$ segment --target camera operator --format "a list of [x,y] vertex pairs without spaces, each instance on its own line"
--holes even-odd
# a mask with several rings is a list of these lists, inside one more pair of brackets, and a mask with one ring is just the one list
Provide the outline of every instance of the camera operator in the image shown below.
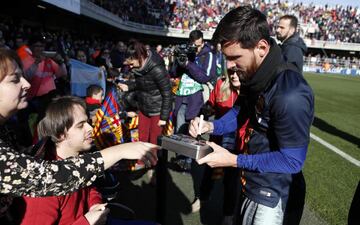
[[[199,114],[200,110],[204,103],[203,92],[203,85],[216,79],[216,60],[209,45],[203,41],[203,33],[198,30],[194,30],[189,34],[190,43],[194,46],[183,49],[182,45],[175,50],[175,62],[170,71],[171,77],[180,77],[180,83],[176,93],[174,114],[176,117],[176,128],[175,132],[184,134],[188,132],[188,123]],[[182,169],[186,171],[190,170],[191,164],[191,159],[184,159],[182,158],[175,161]]]

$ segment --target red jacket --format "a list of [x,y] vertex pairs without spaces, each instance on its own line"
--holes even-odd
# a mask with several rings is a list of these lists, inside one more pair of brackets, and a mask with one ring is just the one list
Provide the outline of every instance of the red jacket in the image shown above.
[[37,197],[23,197],[25,205],[23,219],[21,223],[23,225],[33,225],[37,224],[46,225],[55,225],[53,224],[62,225],[89,225],[89,223],[84,216],[89,210],[90,207],[95,204],[101,204],[102,202],[101,194],[97,191],[95,187],[89,187],[78,190],[79,191],[63,196]]
[[[223,82],[223,80],[222,79],[218,79],[213,90],[211,92],[209,98],[208,103],[215,111],[215,119],[217,119],[221,117],[229,111],[232,107],[238,96],[238,94],[236,91],[232,90],[230,95],[228,99],[222,102],[223,94],[220,89]],[[222,140],[222,136],[217,136],[211,135],[210,140],[220,145],[221,145]]]
[[222,102],[223,95],[220,91],[221,86],[223,82],[223,80],[222,79],[218,79],[216,84],[214,88],[211,92],[209,98],[208,103],[214,108],[215,112],[215,117],[218,118],[222,117],[227,111],[231,109],[238,96],[237,92],[233,90],[232,89],[231,94],[227,100],[223,101]]

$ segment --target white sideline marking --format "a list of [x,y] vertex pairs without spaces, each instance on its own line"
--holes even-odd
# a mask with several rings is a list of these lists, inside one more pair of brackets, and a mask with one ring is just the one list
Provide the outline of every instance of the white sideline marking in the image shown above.
[[327,142],[319,137],[311,133],[310,132],[310,137],[313,139],[326,147],[339,155],[355,165],[359,167],[360,167],[360,161],[356,159],[345,153],[336,147]]

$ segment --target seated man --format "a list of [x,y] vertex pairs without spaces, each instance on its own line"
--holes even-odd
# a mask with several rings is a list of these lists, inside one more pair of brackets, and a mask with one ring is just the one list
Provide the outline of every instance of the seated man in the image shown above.
[[[101,194],[93,187],[86,187],[76,192],[63,196],[37,197],[23,197],[19,213],[19,218],[22,218],[21,225],[28,225],[40,224],[45,225],[67,225],[71,224],[76,225],[100,225],[106,223],[110,225],[155,225],[155,223],[146,221],[126,221],[115,218],[111,218],[107,221],[109,210],[102,202]],[[38,126],[38,131],[40,138],[50,137],[53,148],[47,148],[44,153],[44,158],[48,160],[59,160],[78,155],[82,152],[90,151],[92,140],[92,127],[87,123],[86,106],[85,102],[81,98],[70,96],[53,99],[46,111],[46,115],[40,122]]]
[[[55,160],[64,159],[73,156],[77,156],[79,153],[87,151],[91,148],[92,140],[91,132],[93,128],[87,123],[86,106],[84,101],[79,98],[70,96],[66,96],[54,100],[49,106],[46,111],[46,115],[40,122],[38,126],[39,137],[50,137],[53,145],[52,150],[47,149],[45,152],[45,159],[50,160]],[[63,196],[37,197],[39,198],[23,197],[25,204],[21,224],[27,224],[31,225],[36,224],[104,224],[109,210],[105,208],[105,204],[101,204],[102,200],[100,193],[93,187],[87,187],[73,193]]]

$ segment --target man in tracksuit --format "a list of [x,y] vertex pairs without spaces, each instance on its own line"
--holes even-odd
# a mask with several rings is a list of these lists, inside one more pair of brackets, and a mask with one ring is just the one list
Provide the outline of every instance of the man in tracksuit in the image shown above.
[[[239,155],[232,154],[222,147],[210,142],[209,145],[213,148],[214,152],[199,160],[200,164],[206,163],[212,167],[220,167],[229,166],[241,168],[242,193],[235,220],[235,224],[253,224],[257,225],[268,224],[282,225],[291,185],[294,181],[292,177],[301,172],[305,160],[309,142],[309,135],[314,113],[314,99],[312,91],[308,84],[292,64],[287,64],[283,59],[280,47],[270,37],[270,33],[266,18],[261,12],[249,6],[243,6],[230,11],[220,22],[213,36],[214,42],[222,44],[222,50],[226,58],[228,73],[236,73],[241,82],[240,94],[233,108],[221,118],[212,122],[204,122],[201,131],[221,135],[241,128],[248,118],[245,135],[238,135]],[[199,124],[199,119],[195,118],[190,125],[189,131],[192,136],[196,136]]]

